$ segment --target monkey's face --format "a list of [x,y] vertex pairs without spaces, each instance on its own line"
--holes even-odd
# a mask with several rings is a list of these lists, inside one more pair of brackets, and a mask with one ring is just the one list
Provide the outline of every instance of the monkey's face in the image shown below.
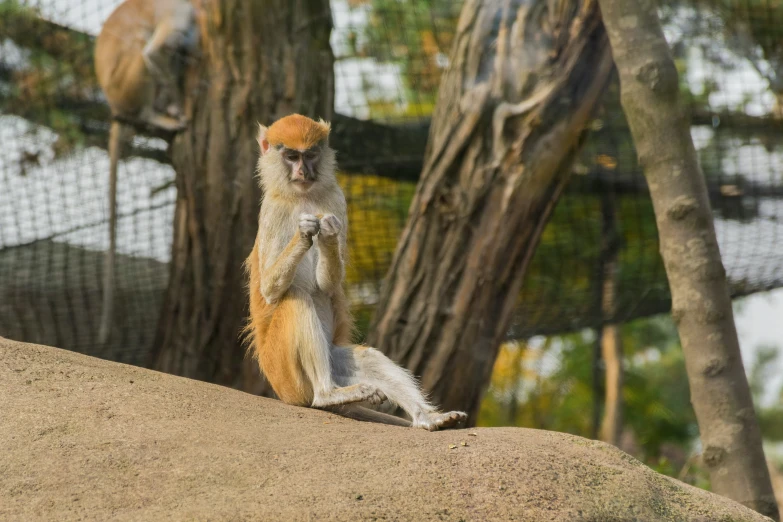
[[[295,125],[287,132],[277,131],[277,143],[271,144],[267,138],[267,127],[260,126],[258,141],[261,154],[258,164],[261,186],[265,192],[285,196],[315,198],[330,190],[339,189],[336,177],[336,159],[334,150],[330,148],[326,137],[316,140],[311,135],[314,128],[322,134],[329,134],[322,128],[324,124],[312,123],[311,129],[302,136],[301,125]],[[283,124],[283,131],[288,128]]]
[[289,181],[298,191],[307,192],[318,180],[318,169],[322,154],[322,148],[317,145],[305,150],[300,150],[287,148],[283,146],[279,148],[281,156],[289,174]]

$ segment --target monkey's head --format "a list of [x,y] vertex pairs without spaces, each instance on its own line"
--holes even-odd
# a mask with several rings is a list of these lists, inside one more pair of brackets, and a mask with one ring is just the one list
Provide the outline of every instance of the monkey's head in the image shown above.
[[335,153],[328,145],[330,125],[322,120],[316,121],[302,115],[294,114],[279,119],[267,128],[261,125],[258,138],[261,154],[258,165],[262,186],[266,192],[272,192],[284,195],[301,195],[316,192],[336,184],[335,171]]

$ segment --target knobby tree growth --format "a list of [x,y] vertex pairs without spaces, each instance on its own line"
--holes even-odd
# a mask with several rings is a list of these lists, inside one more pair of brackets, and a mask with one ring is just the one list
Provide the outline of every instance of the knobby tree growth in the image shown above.
[[259,151],[256,142],[257,122],[268,123],[293,111],[313,117],[331,118],[333,107],[333,56],[329,42],[332,20],[328,0],[202,0],[198,2],[202,54],[186,78],[186,112],[191,120],[187,129],[176,137],[172,145],[172,164],[177,173],[177,197],[170,277],[156,337],[153,367],[158,370],[262,393],[267,389],[259,377],[254,363],[247,361],[241,373],[245,352],[238,336],[247,314],[245,280],[242,265],[254,242],[261,194],[253,175]]
[[445,409],[463,409],[474,421],[500,345],[505,338],[524,276],[542,232],[568,180],[574,156],[582,142],[594,108],[607,83],[612,61],[597,4],[594,0],[468,0],[464,5],[452,45],[449,67],[442,80],[429,137],[422,175],[410,208],[408,220],[387,275],[368,341],[421,377],[424,386]]
[[692,141],[687,115],[680,100],[677,72],[659,22],[656,2],[635,0],[601,0],[601,7],[621,80],[621,100],[650,189],[660,238],[660,248],[672,294],[672,316],[677,324],[684,353],[693,404],[704,448],[703,455],[715,491],[777,520],[778,512],[762,447],[761,435],[741,357],[725,272],[721,259],[705,182]]

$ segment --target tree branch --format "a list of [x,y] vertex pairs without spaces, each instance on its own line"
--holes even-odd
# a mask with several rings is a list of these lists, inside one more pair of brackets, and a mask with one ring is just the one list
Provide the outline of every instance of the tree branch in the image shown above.
[[695,106],[690,106],[691,121],[691,125],[696,126],[709,126],[719,130],[725,130],[740,134],[770,134],[779,135],[783,129],[783,120],[770,116],[752,116],[744,113],[725,111],[715,112],[703,107]]

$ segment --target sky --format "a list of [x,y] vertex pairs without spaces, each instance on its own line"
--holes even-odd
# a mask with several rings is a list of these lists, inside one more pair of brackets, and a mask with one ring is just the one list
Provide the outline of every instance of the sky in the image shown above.
[[[11,169],[0,156],[0,183],[10,188],[0,194],[0,207],[13,209],[12,213],[0,214],[0,247],[25,240],[22,236],[14,238],[2,233],[13,228],[10,217],[21,222],[32,220],[36,225],[27,231],[31,237],[102,219],[106,211],[104,203],[104,176],[89,175],[106,172],[107,162],[103,151],[88,150],[83,155],[66,160],[69,164],[45,165],[29,176],[23,185],[13,186],[11,178],[2,179]],[[724,56],[737,62],[736,69],[730,72],[702,65],[707,62],[698,60],[700,50],[697,45],[687,51],[691,59],[687,80],[694,92],[698,92],[710,78],[717,79],[722,87],[710,96],[713,107],[743,107],[748,113],[758,115],[767,111],[772,101],[765,82],[751,66],[725,51]],[[783,309],[783,289],[743,298],[735,303],[736,322],[746,369],[761,344],[783,346]],[[335,71],[336,111],[362,118],[368,115],[366,102],[360,94],[365,79],[371,79],[376,88],[392,97],[402,89],[402,82],[396,65],[378,64],[368,59],[338,60]],[[65,25],[95,34],[120,0],[26,0],[28,4],[39,7],[44,16]],[[724,222],[716,224],[723,249],[735,238],[744,238],[750,233],[756,234],[755,243],[763,250],[770,242],[783,243],[783,224],[775,219],[783,216],[779,202],[763,202],[762,215],[766,212],[769,216],[751,227],[737,222]],[[120,205],[123,210],[148,194],[151,188],[166,182],[173,175],[170,168],[136,159],[125,165],[126,175],[120,179]],[[757,144],[737,147],[723,165],[727,173],[735,172],[759,181],[767,179],[773,169],[763,167],[783,164],[783,158]],[[144,217],[120,225],[119,239],[127,238],[128,244],[120,244],[120,249],[130,253],[139,248],[134,232],[142,219],[170,224],[172,211],[165,205],[174,198],[174,188],[157,195],[161,208],[152,210]],[[36,139],[28,136],[29,125],[17,119],[0,116],[0,138],[7,150],[25,150],[29,141],[54,138],[44,130],[39,130]],[[332,43],[338,57],[348,27],[363,25],[367,15],[363,10],[348,10],[346,0],[332,0],[334,27]],[[753,252],[746,252],[741,265],[726,267],[732,273],[763,274],[768,264],[766,258]],[[161,236],[151,238],[142,248],[146,254],[163,260],[168,257],[168,238]],[[65,176],[64,186],[76,187],[73,194],[48,194],[44,189],[53,175]],[[69,235],[66,240],[101,249],[103,240],[88,231]],[[697,147],[707,141],[711,129],[694,130],[694,140]],[[36,215],[31,209],[45,205],[56,209],[48,216]],[[782,364],[770,389],[777,389],[783,382]],[[679,28],[675,25],[666,28],[667,37],[675,36]],[[80,196],[84,203],[76,206],[65,203]],[[764,402],[777,400],[770,395]],[[38,201],[36,205],[29,206],[28,201]],[[721,38],[713,34],[709,38]]]

